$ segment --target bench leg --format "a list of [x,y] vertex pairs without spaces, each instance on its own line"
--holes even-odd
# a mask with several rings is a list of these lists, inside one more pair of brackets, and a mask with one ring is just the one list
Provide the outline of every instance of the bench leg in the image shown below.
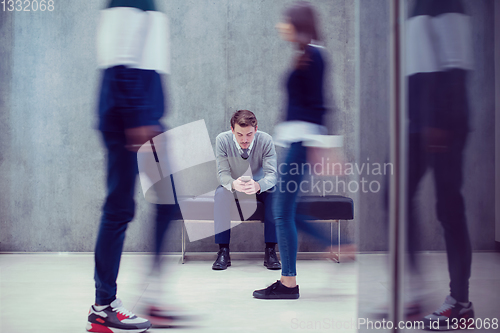
[[181,263],[184,264],[185,262],[185,253],[186,243],[185,239],[186,239],[185,231],[185,227],[184,220],[182,224],[181,245]]
[[[331,222],[331,248],[330,246],[332,253],[331,251],[332,260],[338,263],[340,263],[340,220],[336,220]],[[336,253],[333,252],[333,224],[335,221],[338,225],[338,238],[338,252]]]
[[338,255],[337,253],[338,259],[337,263],[340,263],[340,241],[341,237],[340,233],[341,231],[340,232],[341,229],[340,228],[341,220],[338,220],[337,224],[338,226],[337,240],[338,242]]

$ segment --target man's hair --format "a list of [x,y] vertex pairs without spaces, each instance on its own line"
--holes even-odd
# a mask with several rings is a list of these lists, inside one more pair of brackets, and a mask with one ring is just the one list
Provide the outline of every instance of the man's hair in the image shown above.
[[251,126],[255,128],[257,125],[257,120],[253,112],[252,112],[248,110],[237,110],[233,115],[230,120],[231,126],[234,130],[236,124],[237,124],[241,127],[244,127]]

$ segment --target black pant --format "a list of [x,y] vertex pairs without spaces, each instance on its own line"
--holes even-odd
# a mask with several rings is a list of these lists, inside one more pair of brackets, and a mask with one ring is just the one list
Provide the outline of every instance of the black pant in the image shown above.
[[415,269],[416,264],[415,252],[418,248],[417,243],[421,235],[418,231],[418,223],[415,206],[415,198],[419,184],[428,168],[432,168],[434,172],[434,182],[437,201],[436,206],[437,216],[444,230],[449,271],[451,296],[460,302],[468,301],[468,287],[471,269],[472,250],[466,221],[464,200],[461,191],[463,180],[463,152],[466,141],[467,134],[452,134],[446,152],[432,153],[427,152],[420,133],[412,133],[410,136],[409,145],[408,202],[408,223],[407,228],[409,257],[410,255],[410,266]]
[[[215,239],[216,244],[230,244],[230,231],[231,227],[230,223],[231,219],[231,208],[235,203],[235,199],[232,192],[221,186],[219,186],[216,190],[214,198],[214,217]],[[272,192],[266,191],[255,195],[257,201],[259,201],[263,203],[265,207],[264,230],[265,240],[266,243],[277,243],[276,228],[272,211]],[[240,196],[245,196],[242,192]]]
[[[135,210],[134,196],[136,177],[138,172],[137,159],[137,154],[125,149],[126,139],[123,132],[102,132],[103,141],[107,149],[107,195],[104,206],[95,251],[95,266],[96,304],[103,305],[110,304],[116,297],[117,287],[116,282],[127,226],[134,216]],[[165,233],[174,213],[178,209],[178,205],[156,205],[156,231],[154,237],[155,249],[154,268],[158,269],[161,249]]]

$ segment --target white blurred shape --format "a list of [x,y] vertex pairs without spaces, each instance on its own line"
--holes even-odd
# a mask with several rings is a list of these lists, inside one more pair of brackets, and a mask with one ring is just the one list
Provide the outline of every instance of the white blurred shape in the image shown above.
[[199,120],[175,128],[156,136],[153,140],[158,157],[160,161],[167,160],[167,157],[170,164],[160,163],[161,169],[164,175],[174,174],[185,169],[207,162],[214,161],[215,157],[207,129],[204,120]]
[[168,17],[163,13],[156,11],[144,11],[136,8],[126,7],[115,7],[101,10],[97,39],[97,58],[99,67],[104,68],[110,68],[119,65],[124,65],[133,68],[152,70],[166,74],[170,73],[170,49]]

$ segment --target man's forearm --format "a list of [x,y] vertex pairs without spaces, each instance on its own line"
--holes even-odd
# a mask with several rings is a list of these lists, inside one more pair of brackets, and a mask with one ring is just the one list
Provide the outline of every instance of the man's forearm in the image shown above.
[[262,167],[263,167],[264,177],[258,181],[261,188],[260,192],[264,192],[270,189],[277,184],[277,156],[275,150],[274,145],[271,141],[267,147],[264,157]]
[[256,182],[260,184],[259,185],[261,189],[260,190],[261,193],[266,191],[270,189],[275,186],[276,182],[277,182],[276,175],[267,175],[267,176],[263,178]]
[[223,177],[221,176],[219,177],[219,181],[222,186],[228,190],[231,191],[233,190],[233,186],[232,185],[234,181],[234,179],[232,179],[232,177],[224,175]]

